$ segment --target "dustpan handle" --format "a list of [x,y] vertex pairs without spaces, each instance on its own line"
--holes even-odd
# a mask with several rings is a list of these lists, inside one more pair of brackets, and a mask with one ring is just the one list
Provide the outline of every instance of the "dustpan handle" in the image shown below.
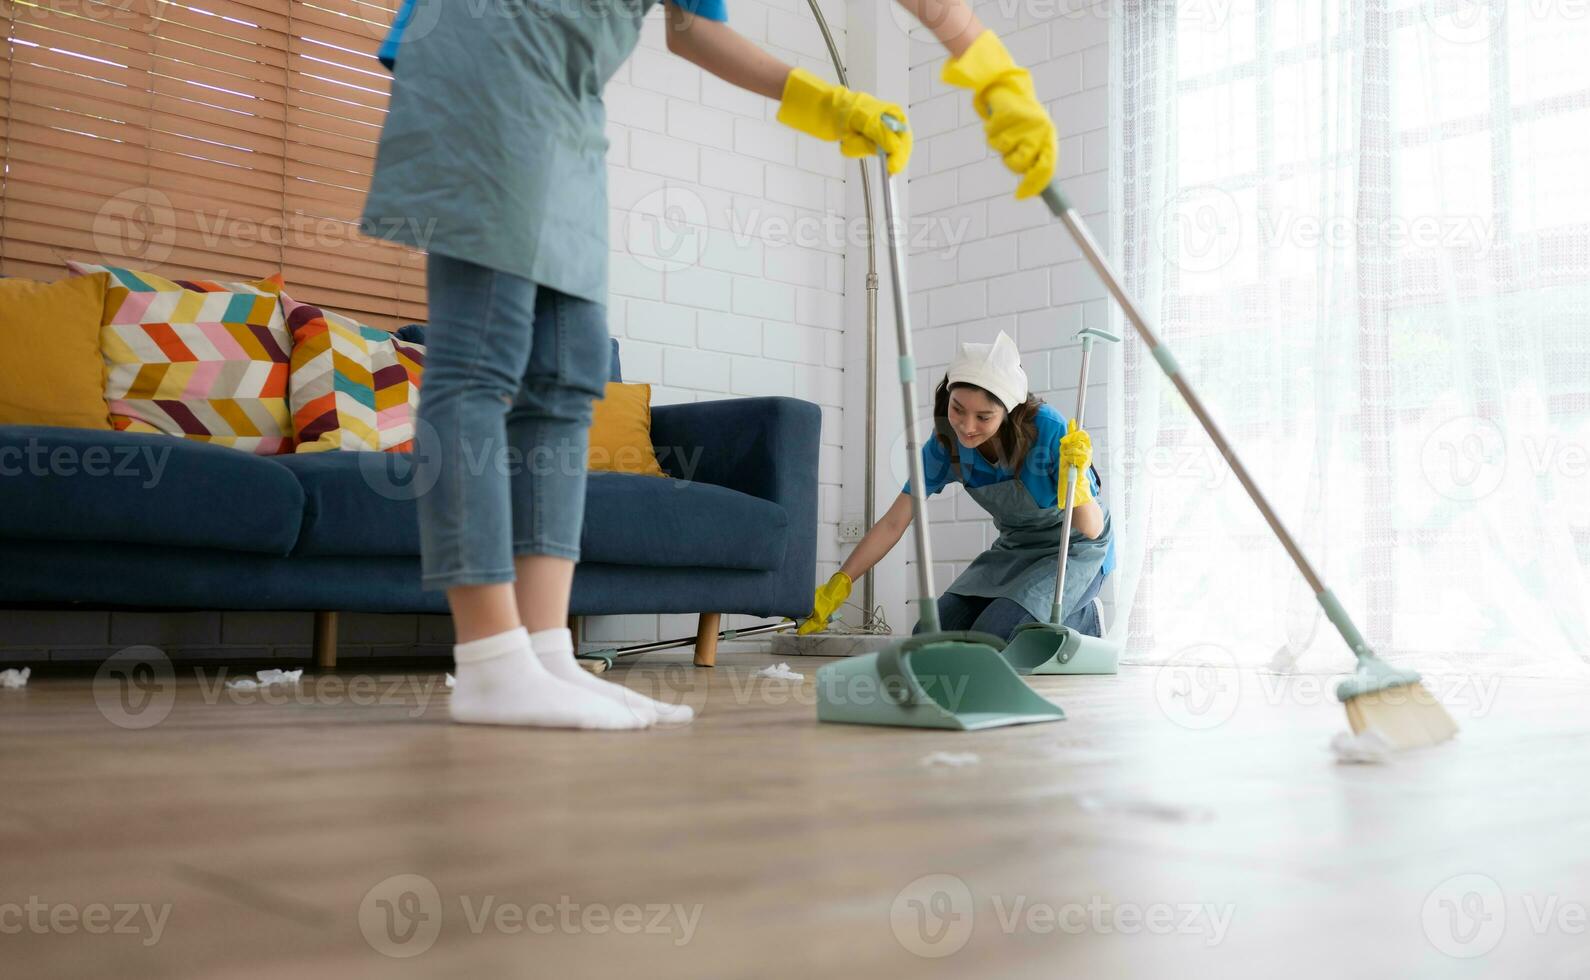
[[1076,245],[1117,303],[1163,372],[1183,398],[1262,515],[1314,593],[1321,607],[1355,655],[1361,660],[1373,656],[1372,651],[1336,597],[1325,585],[1269,503],[1202,402],[1183,375],[1176,360],[1156,335],[1146,317],[1126,291],[1080,216],[1064,197],[1056,181],[1042,191],[1043,201],[1066,227]]
[[[917,551],[920,621],[927,632],[938,632],[939,622],[933,578],[933,564],[927,514],[927,505],[920,439],[917,428],[916,393],[916,368],[913,353],[903,248],[896,222],[894,188],[887,164],[887,154],[880,145],[878,155],[892,286],[891,293],[895,314],[899,354],[899,375],[902,391],[909,473],[912,491],[914,536]],[[884,125],[897,133],[906,129],[903,122],[885,114],[881,119]]]
[[[1058,626],[1062,625],[1063,592],[1069,557],[1069,543],[1072,531],[1075,500],[1075,491],[1081,472],[1076,467],[1066,467],[1065,508],[1059,545],[1058,564],[1054,598],[1052,604],[1050,617],[1052,625]],[[1084,421],[1091,350],[1094,340],[1093,336],[1084,333],[1082,337],[1082,353],[1075,419],[1079,430],[1084,427]]]

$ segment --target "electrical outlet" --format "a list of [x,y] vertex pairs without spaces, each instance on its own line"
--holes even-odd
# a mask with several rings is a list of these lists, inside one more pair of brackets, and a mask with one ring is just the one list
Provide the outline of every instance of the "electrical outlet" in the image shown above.
[[838,538],[842,542],[859,542],[864,534],[861,520],[857,519],[840,521]]

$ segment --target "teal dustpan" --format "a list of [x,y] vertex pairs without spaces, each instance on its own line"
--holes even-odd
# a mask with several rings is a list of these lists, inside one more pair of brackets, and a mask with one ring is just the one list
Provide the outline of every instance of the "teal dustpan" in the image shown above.
[[[899,350],[899,370],[905,419],[923,633],[888,648],[821,667],[816,674],[818,721],[937,729],[972,730],[1064,719],[1064,711],[1029,688],[999,655],[1000,639],[983,633],[939,633],[916,407],[916,367],[913,359],[903,255],[895,215],[894,192],[883,152],[879,158]],[[885,115],[884,123],[899,132],[904,125]]]
[[[1119,646],[1099,638],[1088,636],[1062,625],[1062,606],[1078,470],[1068,467],[1064,497],[1066,508],[1062,524],[1055,594],[1048,623],[1032,623],[1021,626],[1001,653],[1017,674],[1114,674],[1118,672]],[[1095,339],[1118,343],[1120,338],[1104,330],[1090,327],[1079,331],[1082,353],[1075,420],[1080,428],[1084,419],[1091,349]]]
[[985,633],[924,633],[882,651],[825,665],[816,674],[818,720],[830,722],[970,731],[1012,725],[1063,720],[1063,710],[1028,687],[998,653],[999,638]]

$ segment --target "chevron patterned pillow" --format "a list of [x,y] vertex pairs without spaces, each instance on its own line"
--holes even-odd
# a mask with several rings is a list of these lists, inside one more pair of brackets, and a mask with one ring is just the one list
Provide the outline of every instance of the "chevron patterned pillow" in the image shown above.
[[69,261],[73,274],[110,273],[100,334],[101,351],[107,366],[106,395],[112,425],[118,430],[175,435],[263,455],[292,451],[292,430],[287,398],[290,339],[277,296],[283,285],[280,275],[252,282],[174,281],[147,272]]
[[293,342],[288,389],[298,453],[334,450],[409,451],[413,448],[414,420],[425,356],[424,346],[399,340],[391,332],[359,323],[342,315],[298,302],[284,294],[282,303]]

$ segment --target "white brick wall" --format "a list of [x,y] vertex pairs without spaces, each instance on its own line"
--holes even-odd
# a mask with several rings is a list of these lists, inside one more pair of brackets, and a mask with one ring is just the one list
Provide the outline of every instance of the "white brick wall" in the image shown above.
[[[607,87],[612,255],[610,328],[619,339],[625,380],[651,383],[656,404],[747,396],[786,395],[812,400],[823,407],[819,540],[834,542],[839,520],[842,372],[844,228],[826,217],[842,207],[844,180],[855,173],[834,148],[802,136],[775,121],[777,103],[733,87],[667,51],[660,4],[645,24],[640,46]],[[835,77],[819,30],[803,0],[734,0],[729,19],[734,29],[778,56],[832,81]],[[585,623],[585,638],[596,643],[628,642],[694,634],[692,616],[595,617]],[[822,3],[841,53],[845,50],[845,10],[839,0]],[[753,620],[732,616],[724,627],[751,625]]]
[[[909,168],[913,223],[934,222],[934,247],[914,250],[909,263],[922,413],[928,413],[932,394],[960,342],[989,342],[1002,329],[1018,341],[1033,390],[1068,416],[1074,414],[1080,351],[1070,338],[1085,324],[1106,325],[1105,292],[1042,202],[1014,199],[1015,178],[987,146],[968,94],[939,81],[944,51],[923,28],[912,32],[909,111],[920,147]],[[993,0],[973,6],[984,23],[998,32],[1016,60],[1029,68],[1060,133],[1058,177],[1098,238],[1108,247],[1109,91],[1107,87],[1110,37],[1109,4],[1084,0],[1014,4]],[[953,485],[930,501],[937,587],[942,590],[995,536],[990,519],[969,496]],[[1105,357],[1096,351],[1090,373],[1087,419],[1097,453],[1108,452],[1109,430],[1105,393]]]

